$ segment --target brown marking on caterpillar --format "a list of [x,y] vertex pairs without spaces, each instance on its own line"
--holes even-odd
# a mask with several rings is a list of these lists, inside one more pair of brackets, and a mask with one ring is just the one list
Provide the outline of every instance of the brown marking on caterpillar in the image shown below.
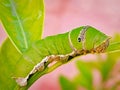
[[[81,50],[76,50],[78,51],[73,51],[72,53],[64,55],[51,55],[46,57],[39,63],[35,66],[34,67],[31,71],[25,78],[21,77],[16,78],[15,76],[14,78],[19,86],[23,86],[22,87],[27,85],[27,83],[31,76],[35,74],[34,73],[38,72],[39,71],[43,71],[45,69],[45,65],[47,62],[47,66],[54,61],[60,61],[64,63],[64,62],[68,61],[77,56],[82,55],[86,52],[83,50],[79,51]],[[86,53],[88,53],[87,51]]]
[[66,55],[49,55],[51,56],[46,56],[41,62],[34,66],[34,67],[30,72],[25,78],[21,77],[13,77],[13,79],[15,79],[18,85],[24,87],[22,86],[26,86],[28,81],[32,75],[35,75],[33,74],[39,71],[43,71],[45,68],[47,66],[54,61],[64,61],[68,60],[68,57],[70,56]]
[[90,50],[91,53],[101,53],[105,52],[106,49],[109,45],[109,41],[111,38],[112,37],[107,37],[109,38],[105,40],[102,44],[97,47]]

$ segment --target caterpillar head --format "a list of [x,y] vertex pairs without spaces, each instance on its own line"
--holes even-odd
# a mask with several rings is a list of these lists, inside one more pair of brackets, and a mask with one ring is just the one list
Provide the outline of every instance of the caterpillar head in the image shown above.
[[77,28],[71,31],[70,37],[72,45],[74,45],[72,46],[78,50],[80,50],[84,49],[89,50],[94,49],[98,47],[104,43],[106,44],[106,47],[108,47],[110,37],[106,35],[98,30],[90,26],[84,26]]

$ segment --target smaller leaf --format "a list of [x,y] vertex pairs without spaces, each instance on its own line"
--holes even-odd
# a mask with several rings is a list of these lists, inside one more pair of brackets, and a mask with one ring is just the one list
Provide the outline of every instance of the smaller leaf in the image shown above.
[[[93,81],[92,81],[92,71],[91,71],[91,68],[89,68],[89,66],[87,66],[87,64],[81,61],[79,61],[77,62],[77,66],[80,72],[81,75],[80,80],[81,79],[81,81],[84,81],[84,82],[80,82],[80,84],[82,84],[85,85],[87,88],[92,89],[92,83]],[[87,83],[86,83],[87,82]],[[85,84],[86,84],[86,85]]]
[[118,34],[115,34],[113,40],[112,38],[111,42],[116,42],[120,41],[120,33],[116,33]]
[[115,43],[110,43],[110,44],[106,51],[109,53],[117,52],[120,51],[120,42],[113,42]]
[[87,82],[85,77],[83,75],[79,74],[76,76],[75,77],[73,81],[75,84],[80,86],[81,87],[85,87],[83,88],[89,89],[91,87],[89,83]]
[[74,84],[68,80],[68,79],[63,76],[60,76],[59,80],[60,82],[60,84],[62,88],[62,90],[77,90]]
[[102,76],[103,81],[107,80],[109,77],[109,75],[116,61],[108,57],[107,60],[101,63],[101,67],[100,71]]

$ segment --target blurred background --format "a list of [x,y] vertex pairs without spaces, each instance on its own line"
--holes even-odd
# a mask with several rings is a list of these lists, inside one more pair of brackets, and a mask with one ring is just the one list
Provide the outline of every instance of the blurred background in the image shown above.
[[[45,3],[45,25],[44,30],[43,37],[45,37],[49,35],[55,35],[53,34],[63,33],[77,27],[84,25],[90,25],[97,28],[98,29],[107,34],[110,36],[112,36],[116,33],[120,33],[120,0],[46,0],[44,1]],[[29,90],[60,90],[61,88],[59,83],[59,79],[60,75],[62,75],[67,77],[70,79],[71,79],[79,72],[76,68],[75,62],[77,61],[75,60],[73,60],[73,61],[61,66],[52,72],[46,75],[45,75],[38,80],[31,86]],[[5,40],[6,36],[5,32],[4,32],[2,27],[0,25],[0,44]],[[87,57],[82,57],[85,58],[89,57],[93,59],[94,57],[90,55],[85,56]],[[98,74],[94,74],[96,78],[100,76],[96,76]],[[99,82],[99,77],[98,80]],[[82,90],[81,88],[80,90]]]

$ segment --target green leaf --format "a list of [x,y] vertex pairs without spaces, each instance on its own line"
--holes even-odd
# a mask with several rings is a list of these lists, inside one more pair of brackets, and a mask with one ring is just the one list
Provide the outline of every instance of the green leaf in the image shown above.
[[120,40],[120,33],[118,33],[114,35],[111,41],[112,42],[119,42]]
[[32,78],[29,80],[29,84],[25,87],[21,87],[23,88],[19,87],[19,86],[15,81],[13,78],[15,77],[19,77],[19,76],[23,77],[27,76],[27,75],[32,68],[33,68],[35,64],[32,63],[27,60],[26,61],[23,57],[17,50],[8,38],[2,45],[2,47],[0,49],[0,73],[1,71],[0,78],[0,89],[3,90],[16,90],[20,89],[21,90],[25,90],[29,88],[37,79],[48,71],[46,68],[46,70],[42,72],[37,73],[36,72],[37,76],[36,75]]
[[77,90],[75,85],[70,81],[66,78],[62,76],[61,75],[59,79],[62,90]]
[[102,76],[102,79],[104,83],[109,77],[109,73],[110,74],[112,69],[113,69],[114,64],[115,65],[116,60],[112,59],[108,57],[107,59],[100,64],[101,66],[101,68],[99,69]]
[[12,44],[8,38],[3,44],[1,48],[0,49],[0,74],[1,72],[0,77],[0,81],[1,85],[0,83],[0,89],[5,90],[13,90],[16,86],[17,85],[14,79],[12,79],[13,76],[17,69],[17,68],[14,67],[18,64],[17,63],[21,56],[21,54],[19,54],[19,53]]
[[79,81],[80,85],[81,85],[89,89],[90,90],[92,90],[92,85],[93,81],[92,78],[93,80],[92,75],[92,71],[90,67],[88,66],[87,65],[85,62],[81,61],[77,61],[77,64],[76,62],[79,72],[80,70],[80,74]]
[[43,0],[0,0],[0,18],[5,29],[5,30],[7,33],[10,39],[14,44],[16,47],[20,52],[24,52],[30,47],[33,42],[38,40],[41,39],[42,32],[43,28],[44,12],[44,7]]
[[115,52],[119,52],[120,50],[120,42],[113,42],[115,43],[110,43],[109,47],[107,48],[106,52],[111,53]]
[[28,85],[24,87],[19,87],[19,86],[15,81],[13,78],[16,77],[21,77],[19,76],[23,77],[27,76],[30,71],[31,71],[35,64],[30,62],[28,61],[30,60],[25,60],[23,57],[17,50],[14,46],[8,38],[2,45],[0,49],[0,74],[1,72],[0,77],[0,89],[3,90],[26,90],[40,77],[47,73],[49,73],[59,66],[63,64],[60,62],[56,63],[56,64],[49,68],[46,68],[44,71],[35,73],[34,76],[31,77],[28,82]]

